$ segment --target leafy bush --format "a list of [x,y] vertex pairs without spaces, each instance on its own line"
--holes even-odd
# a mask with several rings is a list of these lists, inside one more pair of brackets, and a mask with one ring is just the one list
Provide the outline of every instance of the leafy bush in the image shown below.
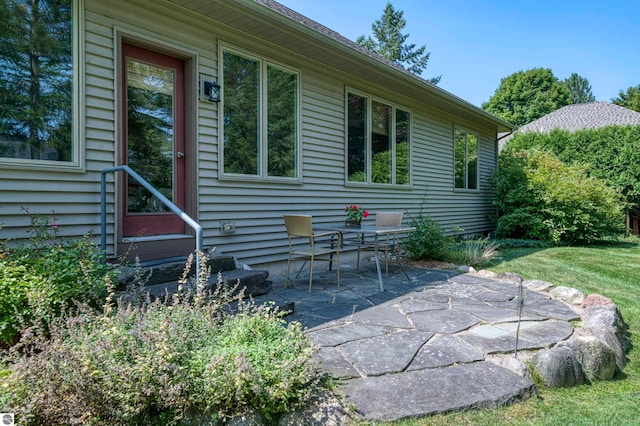
[[[110,293],[101,314],[87,308],[75,316],[53,319],[49,339],[35,328],[13,349],[9,373],[0,389],[0,412],[14,412],[22,422],[34,424],[148,424],[213,423],[243,412],[249,407],[259,411],[270,422],[309,396],[320,376],[312,361],[313,347],[297,322],[285,326],[277,310],[238,301],[236,313],[231,310],[232,302],[241,299],[241,295],[234,296],[234,289],[222,286],[220,277],[213,293],[203,291],[209,274],[200,272],[195,292],[175,296],[170,302],[146,301],[138,306],[126,303],[122,297],[114,306]],[[206,269],[206,258],[200,264]]]
[[574,132],[556,129],[547,134],[541,133],[516,133],[512,139],[506,145],[503,152],[516,151],[537,147],[551,151],[562,161],[569,165],[578,164],[588,164],[587,175],[605,180],[610,187],[619,188],[630,206],[640,206],[640,126],[610,126],[602,128],[582,130]]
[[60,313],[64,305],[70,310],[76,301],[85,303],[98,308],[106,293],[106,281],[115,279],[116,271],[112,270],[106,265],[103,253],[91,240],[90,234],[79,240],[61,239],[58,234],[59,228],[55,220],[55,215],[51,218],[30,214],[31,219],[30,238],[13,245],[6,242],[0,245],[0,345],[9,346],[16,342],[21,320],[27,325],[39,320],[45,324]]
[[499,171],[493,177],[496,194],[496,203],[501,215],[498,220],[497,233],[499,237],[548,240],[558,244],[588,243],[609,236],[618,234],[624,231],[622,212],[624,205],[619,193],[610,187],[602,180],[587,176],[585,166],[567,166],[550,152],[536,149],[526,151],[506,151],[501,154]]
[[441,225],[429,217],[422,214],[420,214],[411,220],[410,226],[415,227],[416,231],[409,234],[403,244],[404,248],[411,259],[422,260],[428,259],[439,260],[443,260],[453,241],[452,238],[445,235]]

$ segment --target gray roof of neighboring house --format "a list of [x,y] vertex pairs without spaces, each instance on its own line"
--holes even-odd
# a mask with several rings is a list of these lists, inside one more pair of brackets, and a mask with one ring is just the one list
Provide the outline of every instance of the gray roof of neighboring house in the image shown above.
[[[525,125],[521,126],[515,133],[525,133],[529,132],[548,133],[554,129],[566,130],[572,132],[580,130],[597,128],[614,125],[640,125],[640,113],[608,102],[591,102],[593,103],[576,104],[565,106]],[[513,136],[509,135],[500,140],[500,149]]]

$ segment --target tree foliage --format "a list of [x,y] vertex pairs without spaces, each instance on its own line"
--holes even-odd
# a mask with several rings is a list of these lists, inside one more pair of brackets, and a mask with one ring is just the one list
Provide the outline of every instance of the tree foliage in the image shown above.
[[0,24],[0,156],[6,157],[68,161],[72,160],[71,138],[72,106],[72,6],[71,0],[7,0],[0,3],[0,13],[2,17]]
[[538,147],[552,151],[561,160],[568,164],[588,164],[587,173],[591,176],[605,180],[609,186],[620,189],[625,198],[629,208],[640,206],[640,126],[611,126],[606,128],[581,130],[573,133],[563,130],[555,129],[548,134],[534,133],[515,134],[502,151],[527,149],[533,147]]
[[569,78],[563,80],[563,82],[569,90],[572,105],[573,104],[577,104],[593,102],[596,100],[592,92],[592,89],[590,84],[586,78],[581,76],[576,73],[572,73]]
[[535,68],[525,71],[518,71],[503,79],[500,85],[492,97],[486,102],[481,105],[483,109],[519,127],[537,119],[561,107],[571,104],[571,96],[568,87],[557,79],[549,68]]
[[640,112],[640,85],[630,87],[625,91],[620,91],[617,97],[612,99],[612,103],[635,111]]
[[624,222],[622,218],[622,205],[619,193],[600,179],[588,176],[584,166],[565,164],[549,151],[534,149],[519,151],[511,150],[501,152],[499,170],[493,177],[496,194],[496,203],[501,215],[498,220],[497,229],[498,236],[505,237],[546,240],[559,244],[589,243],[605,237],[621,233],[624,229]]
[[[427,67],[430,56],[430,52],[426,52],[426,44],[418,47],[414,44],[407,44],[408,34],[401,33],[406,24],[402,10],[395,10],[391,3],[387,3],[381,18],[377,20],[372,24],[372,28],[375,39],[370,36],[361,35],[355,42],[391,61],[401,66],[414,74],[420,75]],[[436,84],[440,81],[441,76],[429,78],[430,83]]]

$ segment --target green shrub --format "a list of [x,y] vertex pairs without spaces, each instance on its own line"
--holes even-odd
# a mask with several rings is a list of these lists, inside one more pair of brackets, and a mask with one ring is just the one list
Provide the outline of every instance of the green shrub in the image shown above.
[[75,302],[82,302],[94,307],[99,307],[106,294],[106,280],[115,278],[116,271],[110,270],[100,249],[91,240],[90,234],[79,240],[72,240],[59,237],[59,228],[55,221],[55,215],[50,218],[37,215],[31,215],[30,239],[13,244],[6,243],[0,244],[0,346],[10,346],[16,342],[21,321],[28,325],[39,319],[44,325],[60,313],[63,307],[73,308]]
[[[200,272],[195,294],[178,295],[168,302],[148,301],[136,306],[119,299],[116,305],[112,304],[113,293],[107,298],[102,314],[86,307],[76,316],[53,319],[49,339],[42,333],[30,332],[12,351],[10,371],[0,388],[0,412],[14,412],[21,421],[32,424],[147,424],[214,423],[253,408],[270,421],[309,397],[320,376],[312,361],[313,346],[297,322],[285,326],[277,310],[238,301],[236,314],[230,308],[242,295],[234,296],[234,288],[223,287],[219,279],[214,293],[203,292],[209,274]],[[206,259],[200,263],[206,270]]]
[[508,151],[501,154],[499,169],[493,180],[496,191],[496,203],[501,215],[497,224],[497,236],[504,237],[547,240],[557,244],[574,244],[587,243],[624,232],[624,224],[622,212],[624,205],[620,194],[600,179],[587,176],[585,166],[569,166],[561,162],[550,152],[536,149],[525,151]]
[[502,152],[515,151],[537,147],[550,150],[562,161],[569,165],[578,164],[589,164],[588,175],[604,180],[611,188],[619,188],[630,206],[640,206],[640,126],[609,126],[604,128],[592,129],[586,129],[573,132],[557,129],[553,130],[549,133],[517,133],[509,141]]
[[421,260],[429,259],[438,260],[443,260],[453,241],[451,237],[446,236],[442,228],[438,223],[427,216],[421,214],[411,220],[410,226],[415,227],[416,231],[409,234],[403,244],[403,246],[407,253],[412,259]]

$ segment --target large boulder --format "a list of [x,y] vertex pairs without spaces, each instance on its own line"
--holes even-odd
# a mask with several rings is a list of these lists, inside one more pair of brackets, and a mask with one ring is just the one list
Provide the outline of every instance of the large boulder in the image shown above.
[[630,349],[630,343],[628,333],[628,327],[615,304],[603,305],[586,307],[583,317],[583,328],[588,329],[593,329],[601,326],[611,328],[614,332],[620,342],[625,353]]
[[550,349],[541,351],[536,354],[532,360],[534,370],[534,374],[538,376],[544,385],[552,388],[563,387],[569,387],[584,384],[584,378],[582,369],[571,347],[558,345]]
[[553,298],[557,299],[569,304],[574,305],[580,305],[585,299],[584,294],[577,289],[563,286],[558,286],[551,289],[549,293]]
[[534,291],[541,292],[545,292],[551,290],[555,285],[549,282],[540,280],[524,280],[523,285],[528,289]]
[[565,342],[561,342],[556,346],[562,346],[567,345],[572,349],[577,360],[581,365],[585,378],[591,382],[611,379],[615,373],[616,369],[616,356],[614,350],[601,340],[592,335],[583,335],[577,334]]

